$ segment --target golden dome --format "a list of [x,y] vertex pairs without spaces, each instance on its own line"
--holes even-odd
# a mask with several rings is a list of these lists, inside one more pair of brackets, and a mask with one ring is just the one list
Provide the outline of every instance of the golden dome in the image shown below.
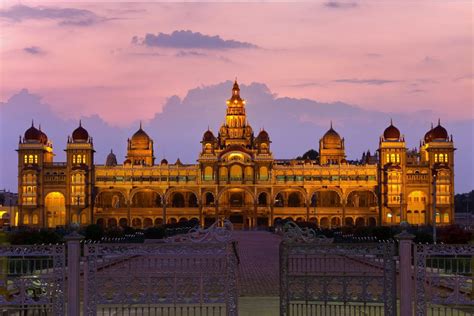
[[324,135],[322,139],[323,144],[323,148],[328,149],[341,149],[342,147],[342,140],[339,134],[334,130],[332,126],[332,121],[331,124],[330,128]]
[[142,126],[140,122],[140,127],[138,131],[133,135],[130,141],[131,147],[133,149],[149,149],[150,138],[146,132],[142,129]]

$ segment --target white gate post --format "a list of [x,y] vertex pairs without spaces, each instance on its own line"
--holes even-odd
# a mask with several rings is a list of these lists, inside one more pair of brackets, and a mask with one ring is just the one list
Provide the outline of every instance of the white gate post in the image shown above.
[[400,315],[408,316],[413,314],[413,298],[412,294],[413,290],[412,267],[412,250],[413,240],[415,236],[407,232],[406,229],[409,225],[407,222],[402,222],[400,226],[403,228],[402,232],[394,237],[399,241],[399,265],[400,287]]
[[80,242],[84,237],[75,231],[65,237],[67,245],[67,316],[80,316],[80,265],[81,249]]

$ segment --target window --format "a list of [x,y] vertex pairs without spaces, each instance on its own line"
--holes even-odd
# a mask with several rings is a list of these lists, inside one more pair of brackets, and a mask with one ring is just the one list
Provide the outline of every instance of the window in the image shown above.
[[83,155],[82,158],[82,163],[84,163],[85,165],[86,161],[86,155]]
[[34,164],[34,159],[33,155],[29,155],[28,158],[28,163],[32,164],[33,162]]
[[76,163],[76,155],[73,155],[72,158],[73,165],[74,164]]
[[81,155],[77,155],[77,156],[76,160],[78,164],[81,164],[82,162],[82,156]]
[[24,155],[24,162],[25,164],[28,163],[28,155]]

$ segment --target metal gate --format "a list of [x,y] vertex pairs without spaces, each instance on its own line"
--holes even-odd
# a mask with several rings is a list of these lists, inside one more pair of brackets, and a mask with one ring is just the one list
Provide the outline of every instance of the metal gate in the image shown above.
[[337,244],[326,238],[318,238],[313,230],[307,229],[301,229],[293,223],[287,223],[287,231],[280,245],[280,316],[306,315],[379,315],[396,316],[396,281],[395,244],[391,243],[343,244]]
[[166,243],[144,244],[97,244],[85,245],[84,254],[84,315],[172,315],[176,316],[187,315],[237,315],[238,290],[237,285],[237,261],[234,244],[229,240],[230,236],[220,227],[212,226],[210,230],[204,231],[196,230],[185,236],[178,236],[176,240]]
[[65,245],[43,245],[25,246],[0,246],[0,311],[2,315],[48,315],[61,316],[65,315]]
[[459,316],[468,315],[474,315],[474,245],[467,244],[459,245],[448,245],[444,244],[438,245],[426,244],[428,245],[414,245],[415,251],[415,294],[415,313],[417,316],[434,315],[455,315]]

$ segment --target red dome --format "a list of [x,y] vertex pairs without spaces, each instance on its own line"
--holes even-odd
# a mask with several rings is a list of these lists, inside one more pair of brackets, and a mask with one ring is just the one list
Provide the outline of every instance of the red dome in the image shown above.
[[82,128],[81,121],[79,123],[79,127],[74,130],[72,134],[72,138],[74,142],[85,142],[89,139],[89,135],[86,129]]
[[162,159],[160,163],[162,165],[168,165],[168,161],[166,159]]
[[388,126],[385,130],[383,135],[385,139],[385,140],[389,140],[393,141],[394,140],[399,140],[401,135],[399,129],[394,126],[392,122],[391,122],[390,126]]
[[33,122],[32,123],[31,127],[26,130],[24,134],[24,139],[27,141],[32,141],[41,142],[42,138],[42,136],[41,131],[34,127]]
[[261,141],[267,142],[271,139],[269,139],[269,135],[265,130],[261,130],[258,135],[257,138]]
[[448,133],[446,129],[440,125],[440,122],[438,122],[438,126],[437,126],[432,130],[431,135],[433,140],[445,140],[449,138]]
[[424,137],[425,143],[427,143],[431,142],[433,137],[432,138],[433,127],[433,125],[430,130],[426,133]]
[[208,130],[204,133],[203,137],[203,141],[207,142],[211,142],[215,140],[215,136],[213,135],[212,131]]

